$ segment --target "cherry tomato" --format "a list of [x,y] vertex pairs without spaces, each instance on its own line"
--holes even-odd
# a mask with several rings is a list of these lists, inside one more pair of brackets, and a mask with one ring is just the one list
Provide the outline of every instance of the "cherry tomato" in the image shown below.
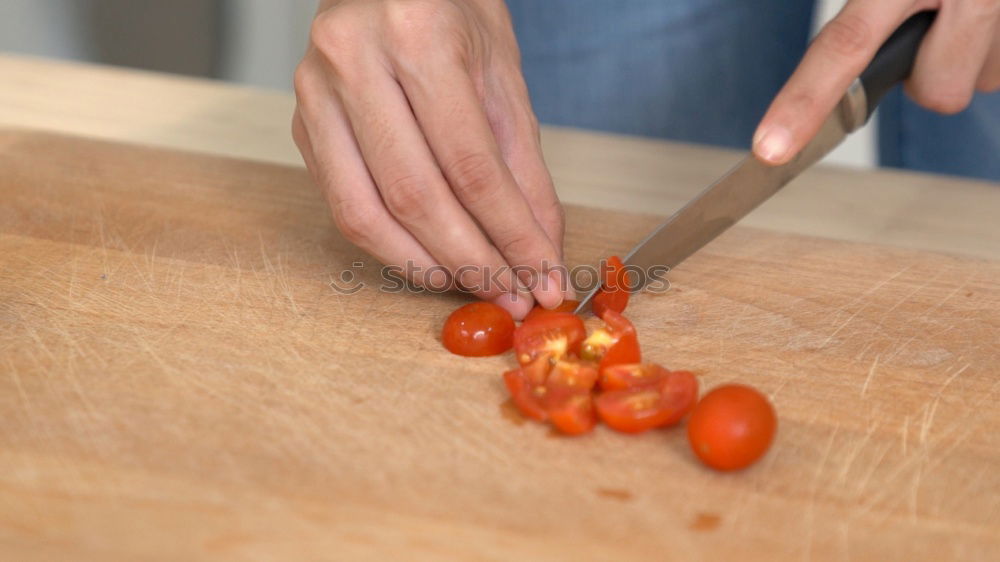
[[513,343],[517,359],[523,365],[530,363],[541,356],[548,356],[551,364],[568,355],[578,355],[581,343],[586,336],[586,329],[582,319],[574,314],[562,312],[551,312],[524,323],[513,332]]
[[564,312],[573,313],[579,304],[579,301],[575,300],[564,300],[562,304],[553,309],[546,309],[540,306],[535,306],[524,319],[524,322],[528,322],[550,313],[557,312]]
[[620,364],[607,367],[601,371],[600,380],[600,386],[602,390],[621,390],[654,384],[669,375],[670,371],[657,364],[649,363],[635,363],[633,364]]
[[512,347],[515,324],[509,312],[497,305],[486,302],[474,302],[461,307],[453,312],[445,322],[442,334],[442,341],[445,347],[454,354],[473,357],[489,356],[501,354]]
[[503,377],[506,386],[516,407],[525,417],[539,421],[545,421],[549,418],[543,402],[546,392],[544,385],[534,383],[523,369],[515,369],[504,373]]
[[697,400],[698,382],[694,375],[684,370],[670,373],[655,384],[622,390],[603,392],[595,400],[596,412],[606,424],[615,430],[627,433],[640,433],[654,428],[667,426],[679,422],[691,409]]
[[774,410],[768,399],[757,390],[745,385],[731,384],[718,387],[705,395],[695,408],[688,423],[688,438],[694,453],[707,465],[718,470],[735,470],[747,467],[763,456],[771,445],[776,430],[777,422]]
[[613,310],[607,310],[602,318],[605,322],[605,326],[594,331],[582,344],[580,351],[580,357],[585,360],[598,362],[601,370],[613,365],[633,363],[640,363],[641,355],[637,335],[634,327],[628,320]]
[[620,314],[626,309],[629,299],[629,292],[628,273],[619,256],[612,256],[607,261],[608,266],[603,280],[602,287],[594,297],[592,303],[592,309],[595,315],[602,318],[606,310],[612,310]]
[[565,388],[588,392],[594,388],[600,375],[596,365],[592,363],[571,358],[565,358],[558,361],[553,365],[546,381],[546,386],[550,388]]
[[567,387],[549,387],[545,400],[546,410],[549,420],[557,430],[568,435],[578,435],[590,432],[595,426],[597,422],[597,417],[594,410],[592,394],[589,390],[580,390]]

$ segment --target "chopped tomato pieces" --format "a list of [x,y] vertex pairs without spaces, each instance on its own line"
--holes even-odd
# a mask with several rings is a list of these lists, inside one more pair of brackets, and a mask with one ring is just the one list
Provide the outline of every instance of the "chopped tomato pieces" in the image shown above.
[[513,344],[518,362],[523,365],[527,364],[542,356],[548,356],[551,364],[560,359],[569,355],[579,355],[580,346],[586,336],[586,329],[581,318],[571,313],[561,312],[551,312],[521,324],[513,333]]
[[698,386],[697,380],[691,372],[680,371],[669,373],[655,384],[601,393],[595,401],[597,411],[602,420],[615,430],[627,433],[639,433],[655,428],[677,424],[691,409],[697,400]]
[[607,261],[607,266],[601,288],[594,297],[592,303],[592,311],[599,317],[603,318],[605,311],[610,310],[620,314],[625,310],[629,301],[629,283],[628,272],[618,256],[612,256]]
[[525,417],[539,421],[547,421],[548,415],[542,403],[546,392],[544,385],[534,383],[522,368],[504,372],[504,381],[514,403],[518,409]]
[[548,376],[547,384],[550,388],[557,387],[581,390],[588,392],[594,388],[599,378],[599,372],[596,364],[571,358],[564,358],[554,364]]
[[580,355],[582,359],[598,362],[601,370],[613,365],[641,362],[641,355],[637,335],[633,326],[626,318],[611,310],[607,310],[602,318],[605,322],[605,326],[594,331],[582,344]]
[[600,386],[602,390],[620,390],[654,384],[670,374],[670,371],[657,364],[652,363],[612,364],[601,371],[600,380]]
[[524,322],[528,322],[551,313],[557,313],[562,312],[573,313],[579,305],[579,301],[567,299],[561,304],[555,308],[551,309],[546,309],[540,306],[535,306],[524,319]]
[[557,430],[568,435],[580,435],[589,432],[596,426],[597,418],[594,408],[592,395],[589,390],[582,390],[565,387],[550,387],[546,400],[546,409],[549,420]]
[[619,258],[612,257],[592,307],[604,324],[588,334],[582,318],[574,314],[578,301],[566,301],[553,310],[536,307],[518,328],[504,310],[482,302],[460,308],[449,317],[442,338],[448,350],[465,355],[491,355],[513,347],[519,367],[502,374],[512,402],[524,417],[551,424],[553,428],[564,435],[580,435],[592,432],[599,420],[618,432],[634,434],[678,424],[690,412],[687,434],[693,451],[706,465],[721,470],[734,470],[748,466],[765,454],[772,442],[777,423],[773,408],[764,396],[750,387],[735,385],[719,386],[698,403],[699,381],[690,371],[672,371],[652,361],[643,363],[635,326],[621,314],[629,302],[628,274]]

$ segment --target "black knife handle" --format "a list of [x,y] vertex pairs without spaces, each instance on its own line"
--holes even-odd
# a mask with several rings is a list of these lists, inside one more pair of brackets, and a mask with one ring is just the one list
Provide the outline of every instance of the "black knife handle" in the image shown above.
[[908,18],[885,42],[860,77],[866,96],[868,119],[872,116],[878,104],[893,86],[908,79],[912,71],[920,44],[937,16],[937,11],[923,11]]

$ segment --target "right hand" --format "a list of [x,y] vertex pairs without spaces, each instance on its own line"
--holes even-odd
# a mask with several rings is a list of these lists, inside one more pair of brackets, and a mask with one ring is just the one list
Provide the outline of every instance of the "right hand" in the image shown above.
[[[518,48],[504,0],[324,0],[312,26],[310,46],[294,77],[297,102],[292,133],[310,172],[326,196],[336,223],[346,237],[387,265],[404,266],[408,262],[423,272],[440,265],[429,279],[419,272],[410,279],[417,284],[462,287],[509,310],[517,318],[523,317],[536,301],[547,308],[557,307],[571,290],[562,265],[563,214],[541,152],[538,128],[521,72]],[[545,281],[527,271],[556,272],[557,282]]]

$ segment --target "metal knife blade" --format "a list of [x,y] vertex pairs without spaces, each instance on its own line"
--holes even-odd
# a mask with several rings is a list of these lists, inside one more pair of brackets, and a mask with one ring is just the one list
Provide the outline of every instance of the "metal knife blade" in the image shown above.
[[[778,191],[803,171],[817,162],[842,142],[846,136],[863,125],[867,118],[865,91],[860,81],[855,81],[809,144],[788,164],[772,167],[749,155],[727,173],[654,230],[651,234],[631,250],[623,261],[634,272],[636,267],[645,273],[654,268],[674,268],[692,254],[713,240]],[[600,287],[591,290],[581,301],[575,312],[581,314]],[[633,274],[632,283],[647,284],[653,277],[644,273],[637,282]]]

